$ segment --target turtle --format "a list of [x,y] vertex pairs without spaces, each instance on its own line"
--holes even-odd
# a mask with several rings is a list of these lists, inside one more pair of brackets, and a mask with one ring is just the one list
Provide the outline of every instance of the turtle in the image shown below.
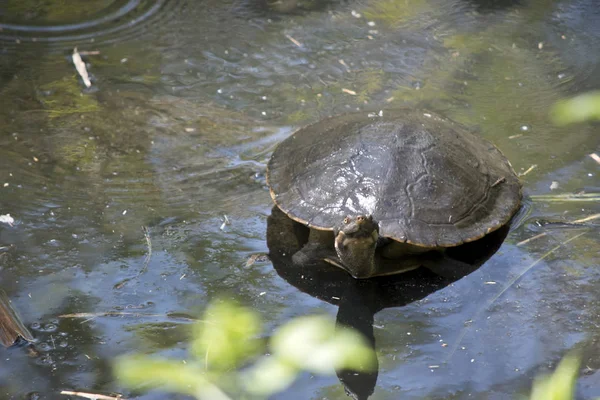
[[277,145],[268,163],[266,176],[270,194],[276,206],[290,218],[310,228],[309,241],[292,257],[297,264],[316,257],[346,270],[355,278],[361,279],[404,272],[423,266],[443,275],[443,271],[435,271],[435,260],[443,257],[447,249],[480,239],[507,224],[520,207],[522,196],[522,186],[509,161],[497,147],[467,127],[435,113],[417,109],[401,109],[376,113],[356,112],[326,118],[297,131]]

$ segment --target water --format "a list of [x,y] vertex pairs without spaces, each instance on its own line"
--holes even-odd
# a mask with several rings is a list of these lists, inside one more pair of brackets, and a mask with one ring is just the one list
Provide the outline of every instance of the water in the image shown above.
[[[166,317],[170,312],[198,315],[210,299],[225,295],[259,311],[270,330],[295,316],[321,312],[338,315],[338,304],[330,304],[316,289],[298,288],[266,262],[246,267],[248,255],[266,251],[266,229],[271,203],[264,179],[266,161],[275,145],[298,127],[330,115],[359,109],[367,112],[400,106],[428,107],[475,128],[501,148],[519,173],[536,166],[522,178],[526,195],[600,191],[599,166],[588,154],[600,151],[598,128],[592,125],[557,127],[549,123],[548,110],[555,101],[599,86],[600,14],[593,0],[497,1],[464,0],[279,2],[243,0],[215,1],[106,1],[62,3],[33,1],[3,2],[0,13],[0,214],[11,213],[17,224],[0,226],[0,280],[26,324],[40,341],[37,357],[20,348],[2,351],[0,398],[60,398],[60,389],[107,393],[125,391],[110,374],[110,360],[125,352],[151,351],[164,356],[185,357],[188,322]],[[418,296],[369,308],[365,320],[373,319],[379,370],[373,399],[508,399],[527,392],[533,376],[553,366],[568,348],[582,347],[584,372],[578,385],[581,398],[600,396],[598,353],[598,224],[591,221],[585,234],[567,242],[584,230],[563,224],[600,212],[597,203],[528,201],[528,211],[496,253],[479,269],[456,282],[440,284],[419,272],[408,276],[402,285],[422,285]],[[279,398],[347,398],[338,378],[305,375]],[[99,51],[85,56],[93,88],[84,89],[69,58],[75,45],[80,52]],[[64,315],[112,311],[163,315],[73,318]],[[333,279],[353,301],[366,292],[341,283]],[[148,226],[153,250],[146,269],[147,246],[141,226]],[[532,265],[528,271],[496,299],[501,290]],[[521,245],[516,244],[543,232],[547,235]],[[139,398],[164,398],[164,394],[150,393]]]

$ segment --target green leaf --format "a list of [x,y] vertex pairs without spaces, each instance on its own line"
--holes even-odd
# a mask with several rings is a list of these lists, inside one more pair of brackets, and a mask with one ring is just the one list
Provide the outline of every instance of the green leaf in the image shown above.
[[557,102],[552,109],[550,116],[554,123],[561,125],[572,123],[591,121],[596,121],[600,120],[600,91],[595,91],[577,96],[570,99]]
[[579,357],[574,354],[569,354],[560,362],[555,371],[551,375],[538,378],[534,381],[530,400],[573,400],[580,363]]
[[206,311],[203,323],[196,324],[195,337],[192,343],[191,352],[200,360],[205,360],[207,370],[216,371],[223,371],[241,366],[246,361],[250,358],[257,355],[262,349],[262,341],[258,339],[261,329],[261,322],[257,314],[251,310],[234,304],[230,302],[211,303]]
[[208,383],[203,377],[203,370],[197,365],[190,365],[179,362],[156,359],[145,356],[126,356],[117,359],[114,368],[114,372],[117,378],[122,381],[125,385],[138,387],[146,389],[162,389],[174,392],[191,395],[195,395],[201,391]]
[[249,369],[241,373],[241,380],[247,392],[264,397],[268,397],[273,394],[281,392],[291,385],[296,378],[300,371],[296,367],[283,362],[276,357],[270,356],[264,356]]
[[309,316],[296,318],[277,330],[271,341],[271,346],[274,356],[293,367],[321,374],[333,374],[335,369],[350,369],[362,371],[370,371],[377,366],[374,352],[369,346],[367,341],[357,332],[343,328],[336,329],[333,321],[323,316]]

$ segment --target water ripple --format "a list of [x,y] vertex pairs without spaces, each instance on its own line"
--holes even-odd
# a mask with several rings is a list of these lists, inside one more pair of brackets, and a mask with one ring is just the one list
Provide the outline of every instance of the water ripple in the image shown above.
[[160,0],[145,1],[141,0],[129,0],[126,4],[113,10],[109,7],[98,11],[90,19],[75,23],[58,23],[53,25],[43,24],[25,24],[0,21],[0,45],[5,49],[18,49],[28,45],[34,45],[45,44],[57,50],[68,48],[82,42],[91,42],[97,45],[106,44],[128,40],[141,34],[147,33],[159,26],[163,25],[184,6],[186,0],[176,0],[172,1]]

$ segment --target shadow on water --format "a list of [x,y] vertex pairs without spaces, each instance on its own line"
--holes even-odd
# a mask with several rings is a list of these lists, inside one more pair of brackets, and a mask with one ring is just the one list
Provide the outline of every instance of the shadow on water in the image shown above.
[[[278,207],[274,207],[267,221],[267,244],[269,248],[269,256],[277,273],[287,282],[302,291],[323,301],[328,302],[338,307],[336,323],[340,326],[350,327],[362,333],[376,353],[376,346],[374,332],[374,315],[385,308],[401,307],[422,299],[474,271],[489,259],[499,248],[508,233],[508,225],[477,241],[450,249],[448,256],[471,266],[452,279],[442,278],[423,268],[399,275],[361,280],[354,279],[347,273],[321,260],[309,260],[306,264],[298,265],[292,262],[292,256],[307,242],[309,229],[303,225],[290,219]],[[336,371],[349,396],[356,399],[366,399],[374,392],[378,374],[378,367],[374,372],[368,373],[349,370]]]

